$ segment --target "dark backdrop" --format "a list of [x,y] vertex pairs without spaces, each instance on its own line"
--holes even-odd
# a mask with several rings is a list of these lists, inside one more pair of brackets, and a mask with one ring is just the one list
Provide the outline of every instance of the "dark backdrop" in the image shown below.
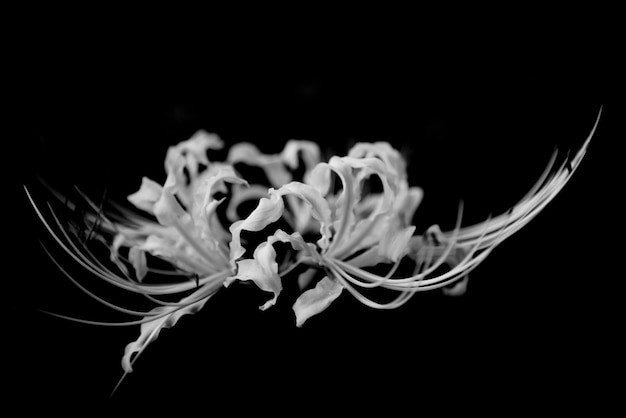
[[[268,152],[278,152],[288,139],[309,139],[340,155],[355,141],[387,140],[410,155],[410,182],[424,188],[425,199],[415,218],[420,231],[434,223],[452,226],[459,198],[465,202],[467,224],[506,210],[532,186],[555,147],[576,150],[588,135],[601,104],[605,104],[603,118],[585,160],[569,185],[531,224],[500,247],[473,273],[466,296],[448,299],[437,293],[418,295],[396,311],[375,311],[360,305],[347,293],[301,329],[296,329],[288,300],[263,313],[256,309],[266,297],[254,287],[234,285],[215,296],[198,315],[186,317],[149,347],[115,397],[119,400],[210,403],[238,408],[250,403],[262,408],[287,408],[294,398],[320,406],[337,396],[362,405],[393,404],[395,397],[406,402],[443,393],[455,394],[473,388],[479,398],[504,397],[511,400],[554,398],[556,388],[563,388],[566,402],[612,365],[603,363],[600,349],[615,330],[609,325],[615,308],[607,298],[617,278],[607,272],[607,224],[620,217],[618,209],[607,202],[618,186],[605,159],[614,151],[620,111],[606,101],[602,67],[592,74],[553,66],[550,57],[468,48],[425,55],[402,44],[341,43],[331,49],[313,42],[275,47],[261,44],[218,51],[214,45],[172,54],[176,45],[147,51],[139,45],[120,51],[44,47],[33,54],[17,80],[19,125],[16,177],[37,189],[35,174],[63,189],[75,184],[97,200],[106,187],[110,197],[122,198],[137,189],[143,174],[162,182],[165,149],[201,128],[219,134],[228,145],[248,140]],[[105,311],[71,286],[42,252],[37,239],[45,234],[18,188],[16,198],[19,267],[6,278],[11,281],[9,301],[11,362],[15,364],[14,392],[62,401],[81,397],[104,402],[122,372],[120,362],[124,346],[138,335],[138,329],[100,328],[66,322],[36,312],[38,308],[92,318],[107,318]]]

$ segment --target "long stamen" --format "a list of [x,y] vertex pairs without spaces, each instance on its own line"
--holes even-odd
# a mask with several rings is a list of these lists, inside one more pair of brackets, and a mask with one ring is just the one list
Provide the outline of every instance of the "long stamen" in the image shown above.
[[[84,268],[104,280],[114,285],[129,291],[146,294],[169,294],[187,291],[195,288],[195,284],[188,282],[178,284],[160,285],[141,285],[124,280],[113,274],[104,272],[99,269],[83,256],[81,252],[74,246],[64,229],[60,228],[61,232],[72,246],[74,250],[73,252],[55,232],[34,201],[27,188],[25,187],[27,196],[36,213],[52,237],[67,254]],[[200,280],[200,283],[208,282],[215,276],[223,274],[223,272],[219,272]],[[51,213],[58,225],[61,225],[53,210]]]
[[[123,322],[110,322],[89,320],[56,313],[45,310],[39,309],[40,312],[63,319],[84,324],[111,327],[122,327],[139,325],[155,321],[170,315],[190,305],[212,296],[212,293],[209,293],[173,308],[173,309],[139,320]],[[215,291],[222,285],[217,283],[212,284],[215,287],[209,287],[208,290]],[[223,274],[225,279],[229,274]],[[201,292],[202,288],[196,291]]]
[[368,298],[354,288],[350,283],[353,279],[344,271],[333,266],[329,266],[329,269],[340,282],[344,288],[350,292],[357,300],[369,307],[377,309],[393,309],[398,307],[407,302],[412,297],[412,292],[402,292],[393,300],[385,304],[378,303]]
[[66,271],[54,257],[46,247],[43,243],[40,243],[42,247],[48,256],[51,260],[57,267],[71,282],[83,292],[100,303],[110,308],[123,313],[136,316],[143,316],[143,317],[152,315],[148,312],[143,312],[127,309],[109,302],[102,298],[96,295],[92,292],[87,289],[82,285],[71,275]]

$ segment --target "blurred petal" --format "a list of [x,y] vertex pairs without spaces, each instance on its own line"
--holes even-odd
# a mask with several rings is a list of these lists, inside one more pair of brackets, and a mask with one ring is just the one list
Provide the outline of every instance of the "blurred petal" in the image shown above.
[[166,189],[164,189],[159,200],[154,204],[154,213],[159,223],[165,226],[173,226],[180,222],[185,222],[190,221],[190,216],[183,208],[170,191]]
[[299,151],[300,153],[305,165],[305,172],[310,171],[314,166],[320,162],[320,150],[318,145],[314,142],[301,140],[291,140],[287,142],[281,154],[281,158],[284,163],[293,170],[297,169],[299,165]]
[[194,155],[198,162],[208,165],[209,163],[206,153],[209,149],[216,150],[222,149],[224,144],[218,135],[207,132],[203,130],[199,130],[193,134],[191,138],[178,144],[177,147],[181,152],[185,152]]
[[452,286],[443,288],[443,294],[449,296],[461,296],[466,293],[467,289],[467,285],[469,277],[466,275],[460,280],[453,284]]
[[302,290],[306,288],[311,282],[317,273],[317,269],[309,269],[299,275],[297,279],[298,286],[300,290]]
[[209,165],[209,161],[206,153],[208,149],[221,149],[223,146],[223,141],[217,135],[208,133],[203,130],[198,131],[189,139],[169,148],[166,157],[166,171],[170,165],[171,167],[172,161],[182,157],[184,161],[184,166],[186,167],[191,178],[195,178],[198,172],[199,164]]
[[385,257],[380,255],[377,247],[373,247],[360,254],[355,257],[348,260],[347,263],[356,267],[371,267],[381,263],[388,262],[388,259]]
[[140,249],[149,253],[154,256],[161,257],[173,257],[176,251],[175,247],[176,243],[173,240],[155,235],[149,235],[139,248]]
[[147,273],[147,261],[145,252],[138,247],[134,246],[130,248],[128,256],[129,260],[134,267],[137,280],[141,282]]
[[406,179],[406,163],[400,152],[395,149],[387,142],[376,142],[374,143],[357,143],[348,151],[348,157],[359,158],[377,158],[383,161],[388,170],[399,180]]
[[185,193],[187,189],[186,180],[184,173],[185,163],[185,159],[182,155],[175,153],[175,154],[166,158],[166,167],[167,177],[163,187],[164,190],[169,190],[171,194],[180,193],[179,197],[183,199],[183,203],[187,204],[187,197]]
[[239,186],[237,185],[233,186],[231,198],[230,199],[226,211],[226,216],[229,221],[234,222],[240,218],[237,212],[237,207],[242,203],[251,200],[257,200],[268,196],[268,187],[253,184],[248,187]]
[[409,252],[410,248],[408,244],[416,228],[414,225],[401,230],[395,231],[386,231],[378,247],[378,254],[393,262],[395,262]]
[[117,234],[114,238],[111,245],[111,249],[110,260],[115,263],[122,272],[128,275],[128,270],[122,261],[120,260],[119,253],[120,248],[127,245],[127,238],[122,234]]
[[423,190],[418,187],[411,187],[400,191],[395,201],[393,210],[401,216],[406,226],[412,223],[415,212],[417,209],[423,198]]
[[185,271],[201,275],[215,273],[216,267],[208,264],[195,252],[187,247],[182,247],[174,240],[155,235],[149,235],[145,241],[138,246],[138,248],[154,256],[165,260]]
[[293,306],[296,317],[296,326],[301,327],[306,320],[315,315],[323,311],[342,293],[343,286],[337,281],[326,276],[320,280],[314,288],[302,293]]
[[162,192],[162,186],[147,177],[142,177],[142,183],[138,191],[128,196],[128,201],[138,208],[149,213],[153,214],[153,207],[160,197]]
[[272,187],[278,188],[292,180],[292,176],[285,167],[280,155],[267,155],[260,152],[257,147],[249,143],[241,143],[235,145],[230,149],[227,161],[233,164],[240,163],[244,163],[251,166],[259,167],[263,169]]
[[331,180],[331,174],[329,165],[326,163],[320,163],[312,170],[308,178],[307,183],[313,187],[324,197],[328,194],[330,190]]

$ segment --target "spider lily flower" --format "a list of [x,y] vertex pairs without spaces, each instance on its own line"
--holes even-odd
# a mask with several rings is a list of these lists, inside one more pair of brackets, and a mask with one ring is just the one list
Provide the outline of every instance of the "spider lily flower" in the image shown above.
[[[120,323],[105,323],[76,319],[82,322],[106,325],[141,325],[139,339],[127,345],[122,361],[123,370],[127,373],[132,371],[132,364],[149,344],[157,338],[161,329],[172,327],[182,315],[197,312],[233,272],[228,252],[229,232],[221,223],[215,211],[225,198],[216,198],[217,193],[227,193],[227,184],[248,184],[227,164],[210,162],[206,156],[206,150],[222,148],[222,141],[217,137],[201,131],[188,140],[168,149],[166,160],[167,179],[162,186],[150,179],[143,178],[140,189],[127,199],[153,219],[122,208],[123,215],[114,221],[83,195],[91,210],[83,219],[93,238],[109,247],[112,261],[117,265],[119,271],[115,271],[100,261],[80,238],[78,227],[63,225],[49,204],[54,222],[49,222],[27,191],[27,195],[41,220],[58,244],[76,261],[88,271],[111,284],[128,291],[146,296],[158,306],[148,312],[135,311],[111,303],[85,289],[57,263],[63,272],[86,293],[108,306],[124,313],[144,317],[140,320]],[[181,276],[184,280],[150,285],[143,280],[149,272],[171,276]],[[148,254],[172,264],[172,270],[166,271],[151,269],[148,265]],[[159,297],[178,296],[182,298],[176,302],[166,302]],[[72,210],[77,206],[60,196]],[[129,270],[129,265],[134,268],[134,279]],[[202,163],[206,170],[199,169]]]
[[[243,143],[232,146],[225,162],[208,161],[207,150],[221,149],[224,143],[216,136],[200,131],[188,140],[169,148],[165,159],[166,181],[162,184],[144,177],[138,190],[127,198],[144,216],[114,203],[117,212],[106,213],[81,192],[88,208],[82,223],[62,222],[49,203],[50,215],[46,216],[26,189],[27,196],[39,217],[56,242],[72,259],[93,275],[123,290],[144,296],[157,306],[149,311],[133,310],[113,303],[91,292],[72,276],[48,253],[63,273],[84,292],[101,303],[123,313],[140,317],[134,321],[111,323],[69,318],[87,323],[113,326],[140,325],[140,336],[126,347],[122,361],[125,376],[139,356],[164,328],[171,328],[183,315],[195,313],[220,289],[238,280],[253,283],[272,295],[260,308],[264,310],[276,304],[283,289],[283,280],[298,267],[305,266],[296,279],[301,292],[293,304],[297,327],[324,310],[345,291],[369,307],[380,309],[393,309],[402,305],[418,292],[441,289],[448,295],[461,295],[466,289],[468,276],[496,247],[535,217],[562,190],[581,162],[600,119],[600,112],[591,132],[578,153],[557,165],[558,155],[556,150],[535,186],[509,211],[474,225],[462,226],[463,205],[459,206],[456,227],[446,232],[435,224],[419,235],[412,221],[424,194],[420,188],[408,185],[407,164],[400,153],[385,142],[358,143],[343,157],[334,156],[324,163],[317,145],[308,141],[288,141],[281,154],[266,155],[251,144]],[[240,164],[261,168],[270,184],[260,184],[244,179],[237,169]],[[112,264],[108,264],[93,253],[88,241],[104,244],[108,248]],[[279,267],[276,245],[287,244],[291,249]],[[258,203],[253,210],[241,219],[238,210],[247,201]],[[169,270],[159,269],[150,264],[154,257],[172,266]],[[56,196],[73,212],[79,207],[61,196]],[[256,245],[246,238],[249,233],[261,235],[261,242]],[[149,280],[154,275],[170,277],[165,283]]]
[[[319,270],[325,272],[314,288],[305,290],[293,305],[297,325],[301,326],[310,317],[324,310],[345,290],[368,306],[380,309],[396,308],[407,302],[415,293],[443,288],[446,295],[460,295],[466,290],[468,275],[501,243],[533,219],[562,189],[580,164],[599,121],[599,113],[594,126],[579,152],[556,167],[557,150],[552,156],[543,174],[526,196],[506,213],[468,227],[461,227],[462,209],[460,204],[456,227],[451,231],[443,231],[435,224],[422,235],[415,235],[415,227],[409,224],[422,197],[421,189],[408,186],[405,163],[400,153],[385,143],[360,143],[351,149],[346,157],[332,157],[328,163],[318,163],[306,176],[304,182],[291,182],[268,192],[269,196],[261,199],[258,206],[247,218],[231,225],[231,259],[237,260],[247,252],[240,244],[241,231],[262,231],[296,205],[285,206],[283,199],[298,199],[310,208],[310,216],[317,226],[319,238],[315,243],[305,242],[298,231],[288,234],[280,229],[254,250],[253,258],[238,261],[238,274],[227,280],[253,280],[261,289],[274,292],[274,297],[260,308],[265,309],[274,304],[282,288],[272,245],[278,241],[290,243],[299,253],[296,263],[306,264],[311,268],[300,275],[299,282],[304,289]],[[372,288],[381,288],[396,294],[389,302],[381,303],[366,294]],[[394,276],[401,262],[407,259],[414,263],[414,273],[403,277]],[[373,175],[382,183],[383,192],[366,194],[364,186]],[[332,182],[333,175],[341,181],[341,192],[334,193]],[[388,268],[385,274],[376,273],[369,268],[385,264]],[[265,168],[270,171],[275,167],[266,163]],[[290,216],[297,218],[300,214],[295,210]],[[441,272],[444,265],[449,268]]]

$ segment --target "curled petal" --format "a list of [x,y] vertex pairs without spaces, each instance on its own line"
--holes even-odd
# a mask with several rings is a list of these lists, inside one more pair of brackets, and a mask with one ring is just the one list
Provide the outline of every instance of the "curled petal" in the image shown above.
[[230,238],[230,235],[226,232],[217,218],[216,213],[217,208],[224,198],[217,200],[214,197],[217,192],[227,192],[226,183],[242,185],[246,186],[248,183],[237,175],[231,166],[220,164],[215,164],[209,171],[209,175],[204,176],[202,179],[197,181],[193,193],[193,203],[191,213],[194,223],[203,238],[214,247]]
[[232,263],[238,259],[245,253],[245,249],[241,246],[241,231],[247,231],[256,232],[260,231],[270,224],[277,221],[283,213],[284,205],[282,198],[273,188],[268,191],[269,198],[262,198],[257,207],[246,219],[236,222],[231,225],[230,230],[232,237],[230,244],[230,258]]
[[311,210],[311,216],[320,223],[320,232],[322,236],[318,242],[322,249],[327,248],[331,232],[330,228],[331,224],[331,211],[327,201],[322,196],[317,189],[309,185],[298,182],[292,182],[278,189],[278,194],[282,196],[292,195],[298,197],[310,206]]
[[248,259],[237,261],[238,270],[236,276],[232,277],[227,280],[226,285],[230,284],[235,279],[243,281],[252,281],[262,290],[273,293],[274,297],[260,307],[264,310],[275,304],[276,300],[282,289],[282,284],[278,272],[278,266],[275,260],[276,253],[272,245],[266,242],[259,245],[255,251],[253,259]]
[[339,177],[342,183],[343,190],[336,202],[336,207],[333,225],[336,231],[333,235],[333,239],[328,251],[330,252],[336,247],[341,244],[345,234],[353,225],[355,221],[355,216],[354,209],[356,204],[360,199],[360,189],[358,183],[354,177],[351,167],[338,157],[332,157],[328,165]]
[[357,143],[348,151],[348,157],[359,158],[370,158],[374,157],[380,159],[395,178],[399,180],[406,179],[406,164],[402,155],[387,142],[377,142],[373,143]]
[[291,181],[293,177],[285,167],[280,155],[266,155],[260,152],[257,147],[249,143],[240,143],[232,147],[229,152],[228,161],[233,164],[240,163],[244,163],[252,166],[259,167],[263,169],[271,185],[276,188]]
[[291,234],[288,234],[282,230],[278,229],[272,236],[268,237],[267,243],[274,245],[273,244],[278,241],[285,243],[289,243],[293,249],[308,257],[310,257],[314,260],[321,264],[321,258],[314,245],[310,243],[305,242],[303,238],[299,233],[295,232]]
[[198,162],[208,165],[209,163],[206,153],[208,149],[217,150],[222,149],[224,144],[218,135],[203,130],[199,130],[192,135],[189,139],[180,143],[176,146],[179,151],[194,155]]
[[223,141],[217,135],[208,133],[203,130],[199,130],[189,139],[169,148],[167,152],[165,165],[167,170],[173,164],[175,159],[183,158],[185,167],[186,167],[191,178],[195,178],[198,172],[199,164],[209,165],[209,161],[206,152],[210,149],[221,149],[223,146]]
[[[150,312],[150,316],[157,316],[158,318],[153,321],[144,322],[141,326],[139,338],[135,341],[130,343],[126,346],[122,360],[122,366],[125,372],[129,373],[133,371],[132,364],[137,357],[142,353],[149,344],[157,339],[162,329],[173,327],[181,317],[187,314],[193,314],[199,311],[210,297],[220,288],[212,284],[207,284],[189,296],[184,298],[179,302],[185,306],[161,306],[154,309]],[[134,359],[131,357],[135,354]]]
[[235,280],[252,281],[262,290],[274,293],[274,297],[260,307],[264,310],[274,305],[282,289],[281,279],[278,273],[278,265],[276,261],[276,253],[273,245],[277,242],[282,242],[290,244],[295,250],[316,261],[321,262],[319,255],[312,244],[306,243],[299,233],[288,234],[282,230],[278,229],[275,233],[267,238],[267,240],[259,245],[254,252],[253,259],[245,259],[237,262],[237,274],[226,281],[227,286]]
[[235,185],[232,190],[232,194],[226,210],[226,216],[229,221],[234,222],[239,219],[239,215],[237,213],[237,207],[243,202],[251,200],[256,200],[268,197],[268,191],[267,187],[256,185],[251,185],[248,187],[244,187],[240,185]]
[[281,160],[289,167],[293,170],[297,169],[299,165],[299,161],[298,157],[300,152],[305,165],[305,173],[307,173],[315,167],[320,161],[320,150],[318,145],[314,142],[301,140],[291,140],[287,142],[281,154]]
[[162,191],[162,186],[147,177],[142,177],[142,183],[138,191],[128,196],[128,200],[136,207],[146,212],[153,214],[153,206],[160,198]]
[[159,223],[164,226],[172,226],[177,224],[180,222],[187,222],[191,219],[188,213],[187,213],[169,190],[164,189],[159,199],[154,206],[154,213]]
[[296,317],[296,326],[301,327],[306,320],[315,315],[323,311],[342,293],[343,286],[337,281],[326,276],[320,280],[314,288],[302,293],[293,306]]
[[178,194],[178,197],[182,199],[184,204],[188,204],[187,188],[185,174],[184,176],[185,158],[179,154],[175,154],[168,157],[165,162],[166,166],[167,177],[162,189],[167,190],[173,194]]

